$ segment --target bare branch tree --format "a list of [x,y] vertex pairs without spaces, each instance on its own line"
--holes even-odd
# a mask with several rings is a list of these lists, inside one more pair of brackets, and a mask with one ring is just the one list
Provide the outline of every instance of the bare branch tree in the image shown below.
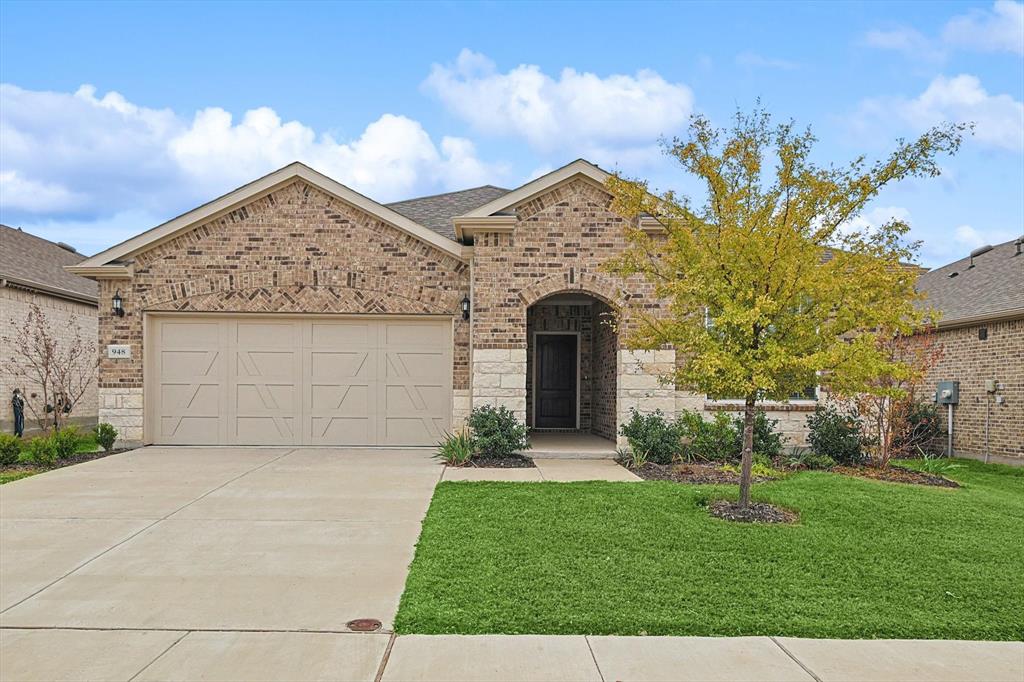
[[79,326],[73,322],[70,327],[70,341],[61,343],[42,310],[33,303],[20,327],[17,320],[11,318],[12,326],[17,329],[13,336],[2,338],[5,351],[1,361],[4,371],[23,383],[22,388],[27,408],[41,430],[62,427],[95,379],[98,360],[95,342],[83,340]]

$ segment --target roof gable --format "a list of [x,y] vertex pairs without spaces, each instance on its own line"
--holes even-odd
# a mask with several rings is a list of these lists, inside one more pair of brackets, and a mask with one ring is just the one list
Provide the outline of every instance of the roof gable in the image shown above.
[[110,248],[68,269],[95,276],[94,269],[115,263],[179,235],[196,226],[216,218],[258,198],[265,196],[297,179],[301,180],[384,221],[398,229],[460,259],[463,259],[462,246],[452,239],[431,230],[400,213],[360,194],[300,162],[295,162],[171,220]]
[[553,188],[580,176],[586,177],[602,186],[607,182],[611,175],[597,166],[583,159],[578,159],[571,163],[525,184],[520,187],[460,216],[466,218],[482,218],[507,211],[528,200]]

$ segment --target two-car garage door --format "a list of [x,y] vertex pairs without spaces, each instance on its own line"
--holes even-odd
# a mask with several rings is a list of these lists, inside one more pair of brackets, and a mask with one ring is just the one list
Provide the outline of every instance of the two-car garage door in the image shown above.
[[437,442],[451,423],[452,389],[452,328],[450,319],[385,318],[168,316],[149,319],[147,333],[146,419],[147,441],[163,444],[326,445],[429,445]]

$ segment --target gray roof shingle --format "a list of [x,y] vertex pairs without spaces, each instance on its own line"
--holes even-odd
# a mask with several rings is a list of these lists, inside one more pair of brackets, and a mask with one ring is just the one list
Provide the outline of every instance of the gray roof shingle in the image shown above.
[[485,185],[480,187],[411,199],[387,204],[387,207],[424,226],[444,236],[454,240],[456,236],[452,219],[469,212],[511,191],[491,185]]
[[959,320],[999,314],[1024,308],[1024,254],[1015,255],[1017,248],[1014,240],[994,246],[991,250],[974,257],[974,268],[970,268],[970,256],[922,274],[917,283],[918,290],[928,294],[924,304],[941,311],[940,323],[947,323]]
[[0,225],[0,277],[24,285],[35,284],[47,289],[66,292],[82,297],[96,299],[98,290],[96,282],[64,271],[63,266],[75,264],[85,260],[86,256],[66,249],[55,243],[11,227]]

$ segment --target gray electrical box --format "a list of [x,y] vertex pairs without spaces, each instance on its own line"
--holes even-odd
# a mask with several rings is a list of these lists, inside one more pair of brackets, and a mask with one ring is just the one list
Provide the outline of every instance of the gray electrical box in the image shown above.
[[941,405],[958,404],[959,396],[959,381],[940,381],[937,385],[935,396],[935,402]]

